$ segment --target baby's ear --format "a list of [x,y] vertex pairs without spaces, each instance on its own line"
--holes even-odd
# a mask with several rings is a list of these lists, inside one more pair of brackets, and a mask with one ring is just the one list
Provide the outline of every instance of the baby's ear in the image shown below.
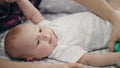
[[27,61],[34,61],[34,57],[31,56],[31,57],[26,58]]

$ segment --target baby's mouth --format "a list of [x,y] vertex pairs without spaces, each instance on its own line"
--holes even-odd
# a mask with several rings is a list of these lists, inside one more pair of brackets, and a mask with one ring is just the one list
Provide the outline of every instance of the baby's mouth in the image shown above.
[[49,41],[50,45],[52,41],[52,36]]

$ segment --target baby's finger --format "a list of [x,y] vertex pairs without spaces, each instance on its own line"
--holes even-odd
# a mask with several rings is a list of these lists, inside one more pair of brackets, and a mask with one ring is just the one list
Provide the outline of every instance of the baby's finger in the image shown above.
[[112,53],[114,50],[114,46],[116,41],[117,41],[115,32],[113,31],[110,38],[109,45],[109,49]]
[[111,53],[112,52],[114,51],[114,43],[111,42],[109,45],[109,49]]

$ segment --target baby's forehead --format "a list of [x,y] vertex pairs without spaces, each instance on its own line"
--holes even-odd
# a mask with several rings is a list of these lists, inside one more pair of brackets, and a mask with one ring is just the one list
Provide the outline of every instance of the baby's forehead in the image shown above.
[[38,26],[30,23],[25,23],[23,24],[22,24],[19,26],[23,31],[28,30],[32,30]]
[[31,23],[23,23],[19,25],[22,27],[33,26],[35,26],[35,24]]

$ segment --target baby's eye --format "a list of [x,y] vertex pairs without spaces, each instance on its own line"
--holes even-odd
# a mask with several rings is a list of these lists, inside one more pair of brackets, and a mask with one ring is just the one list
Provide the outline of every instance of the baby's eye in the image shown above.
[[38,46],[40,42],[40,41],[38,39],[37,44]]
[[39,32],[41,32],[42,31],[40,27]]

